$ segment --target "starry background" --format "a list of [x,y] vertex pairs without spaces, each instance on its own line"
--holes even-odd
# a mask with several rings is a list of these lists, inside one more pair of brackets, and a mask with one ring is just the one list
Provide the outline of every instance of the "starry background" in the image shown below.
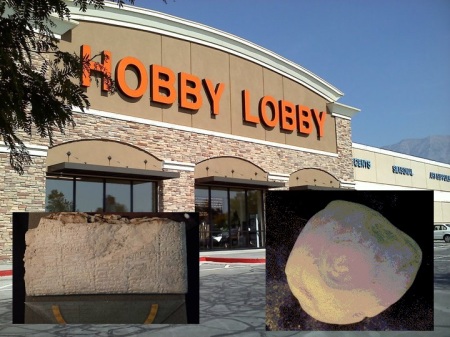
[[[433,330],[434,319],[433,310],[433,191],[348,191],[338,190],[336,191],[269,191],[266,200],[267,231],[266,254],[266,330],[324,330],[415,331]],[[287,260],[299,234],[310,218],[333,200],[343,200],[359,203],[378,211],[394,225],[415,240],[422,250],[422,263],[413,284],[402,298],[380,314],[357,323],[345,325],[329,324],[318,321],[304,312],[290,290],[284,272]]]

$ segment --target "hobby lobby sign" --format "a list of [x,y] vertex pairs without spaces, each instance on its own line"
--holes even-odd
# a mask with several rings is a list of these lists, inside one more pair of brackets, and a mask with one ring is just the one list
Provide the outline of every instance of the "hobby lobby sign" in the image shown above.
[[[178,101],[180,107],[194,112],[200,109],[204,103],[202,92],[204,92],[208,98],[211,114],[220,115],[220,102],[227,85],[223,83],[215,83],[209,79],[202,79],[192,74],[181,72],[177,74],[169,68],[158,64],[145,65],[135,57],[127,56],[118,61],[115,70],[115,81],[120,92],[128,97],[137,99],[141,97],[149,90],[151,101],[168,106]],[[319,137],[324,137],[324,124],[326,116],[325,112],[299,104],[295,104],[289,101],[266,95],[260,98],[258,107],[251,107],[251,94],[250,90],[242,89],[242,115],[243,121],[254,125],[261,124],[270,129],[278,128],[285,131],[292,132],[296,131],[304,135],[309,135],[315,128]],[[102,59],[100,63],[91,60],[91,48],[87,45],[81,45],[81,60],[89,60],[89,66],[84,65],[82,74],[81,85],[88,88],[91,84],[91,72],[97,72],[111,76],[112,72],[112,57],[111,52],[104,50],[102,54]],[[126,81],[126,69],[133,69],[137,77],[137,85],[130,86]],[[102,91],[110,91],[109,85],[104,76],[102,80]]]

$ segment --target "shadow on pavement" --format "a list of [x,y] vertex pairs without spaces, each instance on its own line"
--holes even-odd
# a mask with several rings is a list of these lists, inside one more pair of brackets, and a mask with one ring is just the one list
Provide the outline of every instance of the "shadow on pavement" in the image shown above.
[[215,327],[223,333],[233,331],[264,331],[265,312],[262,310],[265,306],[265,265],[250,268],[250,272],[243,273],[238,276],[234,275],[229,276],[217,274],[205,276],[201,276],[200,289],[200,324]]
[[50,325],[44,324],[36,325],[18,324],[12,325],[11,309],[12,299],[0,300],[0,336],[31,336],[35,337],[62,336],[118,336],[122,337],[135,336],[222,336],[260,336],[265,334],[265,264],[259,264],[254,266],[234,269],[233,273],[226,272],[227,268],[222,268],[217,273],[201,276],[200,281],[200,324],[180,325],[91,325],[86,324]]
[[450,287],[450,273],[446,273],[442,274],[435,274],[434,277],[434,281],[435,289],[449,289]]
[[11,323],[12,321],[12,300],[11,298],[7,299],[1,299],[0,302],[0,325],[5,324]]

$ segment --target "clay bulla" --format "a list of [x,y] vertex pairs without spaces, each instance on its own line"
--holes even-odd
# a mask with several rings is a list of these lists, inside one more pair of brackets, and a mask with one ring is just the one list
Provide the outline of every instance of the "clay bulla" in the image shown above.
[[298,300],[302,308],[312,317],[323,322],[333,324],[349,324],[358,322],[367,317],[374,317],[399,300],[412,285],[421,263],[422,253],[417,243],[403,232],[394,226],[378,212],[360,204],[337,200],[330,203],[310,219],[300,234],[290,254],[285,270],[289,286],[293,294]]

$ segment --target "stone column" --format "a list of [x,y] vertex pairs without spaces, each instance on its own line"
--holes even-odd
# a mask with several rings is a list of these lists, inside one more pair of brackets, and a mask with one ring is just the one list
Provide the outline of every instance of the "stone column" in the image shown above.
[[180,171],[180,178],[170,179],[160,182],[159,187],[159,207],[158,211],[165,212],[195,212],[195,186],[194,171]]
[[0,261],[8,263],[12,261],[12,212],[33,212],[45,210],[45,187],[46,165],[46,157],[32,156],[33,163],[28,167],[26,167],[23,175],[19,175],[9,164],[9,153],[0,153],[0,189],[2,196],[0,199]]
[[353,164],[352,160],[353,156],[352,151],[351,126],[351,120],[346,119],[338,117],[336,117],[337,147],[339,158],[339,166],[341,173],[341,179],[347,182],[353,182],[354,180]]

